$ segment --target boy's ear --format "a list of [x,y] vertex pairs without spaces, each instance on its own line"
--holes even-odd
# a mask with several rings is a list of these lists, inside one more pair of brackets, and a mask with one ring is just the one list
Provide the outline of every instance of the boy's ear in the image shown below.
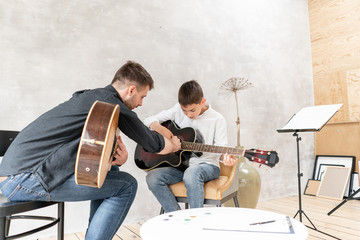
[[201,104],[205,104],[206,102],[206,98],[204,98],[201,100]]

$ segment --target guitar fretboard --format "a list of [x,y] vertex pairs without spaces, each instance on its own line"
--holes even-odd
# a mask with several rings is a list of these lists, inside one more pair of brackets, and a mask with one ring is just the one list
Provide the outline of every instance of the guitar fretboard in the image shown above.
[[184,150],[196,151],[200,152],[219,153],[225,154],[226,153],[233,155],[242,156],[244,156],[245,150],[246,149],[240,148],[234,148],[219,146],[210,145],[198,143],[195,143],[183,141],[181,143],[181,149]]

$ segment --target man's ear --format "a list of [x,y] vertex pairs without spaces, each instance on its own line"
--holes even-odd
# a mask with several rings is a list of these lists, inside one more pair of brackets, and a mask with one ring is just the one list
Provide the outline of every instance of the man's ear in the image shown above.
[[129,96],[131,96],[135,93],[136,87],[135,85],[131,85],[128,87],[128,91],[127,91]]

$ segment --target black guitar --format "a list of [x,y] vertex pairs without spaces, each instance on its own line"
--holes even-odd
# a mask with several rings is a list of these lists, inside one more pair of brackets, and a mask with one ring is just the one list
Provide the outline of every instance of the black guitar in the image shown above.
[[251,161],[266,165],[273,168],[279,161],[278,155],[276,151],[266,151],[254,149],[246,150],[242,148],[234,148],[202,144],[202,138],[200,133],[191,127],[181,129],[173,121],[167,121],[162,124],[181,140],[181,150],[175,153],[164,155],[146,152],[140,145],[137,145],[135,152],[135,163],[140,169],[149,170],[159,167],[171,166],[183,171],[189,166],[189,160],[192,154],[196,154],[197,156],[201,156],[202,152],[228,154],[247,157]]

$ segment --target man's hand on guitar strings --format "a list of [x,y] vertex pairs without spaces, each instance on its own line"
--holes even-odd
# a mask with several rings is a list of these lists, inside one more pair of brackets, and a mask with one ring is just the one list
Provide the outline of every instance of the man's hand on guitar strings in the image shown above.
[[120,166],[124,164],[127,160],[128,156],[128,153],[126,148],[120,136],[120,134],[117,139],[117,148],[113,156],[113,160],[111,164],[114,165]]
[[237,160],[235,156],[233,155],[231,155],[226,153],[220,156],[222,157],[220,157],[221,161],[225,164],[223,165],[230,166],[231,166],[235,164]]
[[158,122],[155,121],[150,124],[150,129],[151,129],[157,132],[168,139],[171,139],[174,135],[169,129],[165,127],[158,123]]

